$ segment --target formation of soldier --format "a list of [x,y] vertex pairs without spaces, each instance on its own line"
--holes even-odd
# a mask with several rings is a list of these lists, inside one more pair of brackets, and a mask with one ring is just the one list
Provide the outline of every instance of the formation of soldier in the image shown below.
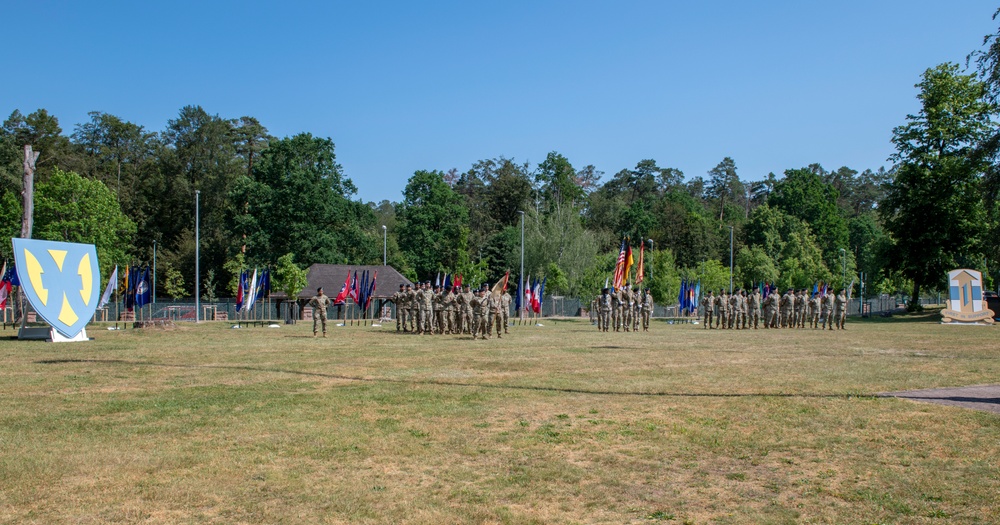
[[485,286],[474,291],[467,285],[463,287],[455,286],[445,290],[440,286],[433,286],[429,281],[415,285],[400,285],[400,289],[389,298],[396,306],[396,332],[424,335],[438,334],[471,335],[474,340],[479,336],[483,339],[492,338],[494,329],[498,338],[508,333],[510,308],[513,297],[505,290],[499,296],[495,295]]
[[835,295],[832,291],[809,293],[804,289],[797,290],[789,289],[784,295],[774,291],[765,297],[756,288],[748,294],[746,290],[736,289],[730,294],[723,288],[716,296],[711,290],[703,297],[700,305],[705,329],[728,329],[789,328],[835,329],[844,329],[848,301],[845,291],[841,288]]
[[601,293],[591,302],[591,311],[596,313],[598,331],[607,332],[611,330],[617,331],[631,331],[638,332],[641,324],[642,331],[648,331],[650,318],[654,305],[653,298],[648,288],[642,291],[637,287],[630,289],[626,286],[613,291],[608,288],[604,288]]

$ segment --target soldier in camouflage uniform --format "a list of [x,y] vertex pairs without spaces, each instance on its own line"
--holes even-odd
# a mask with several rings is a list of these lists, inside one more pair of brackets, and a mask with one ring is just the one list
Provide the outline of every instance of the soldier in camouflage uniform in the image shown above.
[[796,301],[796,314],[798,321],[798,328],[805,328],[806,324],[806,319],[808,311],[808,301],[809,303],[808,293],[805,289],[801,289]]
[[755,288],[748,299],[748,303],[749,319],[748,324],[756,330],[758,328],[761,317],[761,303],[762,301],[759,289]]
[[790,288],[781,298],[779,303],[780,313],[780,328],[789,328],[794,305],[794,296]]
[[644,295],[639,287],[635,287],[633,290],[634,303],[633,304],[633,332],[639,332],[640,322],[642,318],[642,306],[645,299]]
[[600,324],[603,328],[603,332],[608,332],[611,320],[612,304],[612,297],[608,288],[603,288],[602,293],[599,299],[600,316],[601,320]]
[[472,324],[471,328],[472,332],[472,339],[474,340],[481,334],[483,339],[487,339],[485,330],[486,322],[486,316],[488,312],[488,306],[482,289],[478,289],[474,294],[473,298],[470,302],[473,312]]
[[728,322],[730,314],[730,297],[727,290],[723,289],[719,297],[720,311],[719,310],[720,326],[723,329],[728,329]]
[[440,286],[435,286],[432,309],[433,308],[435,324],[434,331],[437,334],[445,334],[447,327],[445,316],[445,307],[444,303],[445,299],[445,295]]
[[709,290],[707,295],[702,298],[702,305],[704,329],[712,329],[713,317],[715,306],[715,298],[712,290]]
[[821,312],[822,322],[821,329],[825,330],[829,326],[829,330],[833,330],[834,324],[833,312],[835,304],[835,297],[831,290],[828,290],[823,296],[821,300]]
[[818,292],[812,294],[808,304],[808,314],[807,312],[809,326],[814,329],[818,328],[821,305],[820,297]]
[[845,321],[846,317],[848,300],[844,289],[840,289],[835,299],[835,303],[834,318],[838,328],[842,330],[845,329]]
[[739,294],[740,290],[736,289],[733,294],[730,295],[729,300],[730,310],[729,308],[728,329],[740,329],[738,320],[741,309],[740,306]]
[[498,339],[502,337],[502,329],[501,325],[502,321],[501,308],[501,301],[500,297],[487,290],[488,322],[487,332],[489,338],[492,338],[492,332],[495,327]]
[[651,314],[654,308],[654,300],[648,287],[642,297],[641,309],[642,323],[643,330],[648,332],[649,328]]
[[311,298],[308,304],[313,308],[313,318],[314,322],[313,331],[313,336],[317,337],[317,323],[321,322],[323,338],[327,337],[327,309],[331,302],[328,296],[324,295],[322,287],[318,287],[316,295]]
[[405,310],[401,306],[405,295],[404,284],[399,284],[399,290],[391,296],[390,301],[392,301],[396,308],[396,331],[398,332],[402,331],[405,315],[401,313]]
[[446,333],[453,334],[458,334],[456,309],[457,307],[457,297],[456,289],[459,287],[451,287],[446,293],[443,301],[445,314]]
[[611,315],[612,325],[615,332],[619,331],[621,326],[620,315],[621,317],[621,303],[622,299],[620,290],[613,290],[611,294],[612,308]]

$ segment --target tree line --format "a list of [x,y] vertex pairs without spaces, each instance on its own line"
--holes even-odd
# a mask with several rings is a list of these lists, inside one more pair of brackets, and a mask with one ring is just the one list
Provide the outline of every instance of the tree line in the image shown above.
[[28,143],[37,151],[35,238],[97,243],[104,276],[112,266],[151,260],[154,240],[163,274],[171,273],[169,294],[191,296],[195,264],[194,191],[201,191],[201,297],[231,296],[242,267],[297,263],[380,264],[385,224],[388,262],[412,280],[425,280],[441,272],[462,274],[467,282],[490,282],[519,271],[523,226],[525,274],[545,278],[551,294],[584,297],[598,292],[613,271],[622,239],[645,252],[647,282],[659,302],[676,296],[682,279],[702,282],[702,289],[728,287],[731,263],[736,287],[768,282],[783,288],[807,288],[820,281],[840,287],[865,277],[869,294],[941,290],[947,270],[960,266],[982,270],[990,286],[1000,274],[1000,133],[995,123],[1000,97],[1000,44],[997,34],[985,36],[983,48],[969,55],[966,68],[950,62],[927,69],[918,82],[920,109],[890,132],[896,151],[888,169],[825,168],[817,163],[776,173],[741,175],[736,160],[726,156],[705,174],[688,174],[652,159],[643,159],[608,176],[591,165],[579,167],[556,151],[535,165],[503,157],[483,159],[466,168],[417,170],[409,179],[398,202],[361,202],[354,184],[337,162],[333,140],[304,133],[279,139],[254,117],[224,118],[197,106],[186,106],[158,132],[111,114],[95,111],[68,133],[44,108],[25,115],[16,109],[0,127],[0,236],[19,235],[22,149]]

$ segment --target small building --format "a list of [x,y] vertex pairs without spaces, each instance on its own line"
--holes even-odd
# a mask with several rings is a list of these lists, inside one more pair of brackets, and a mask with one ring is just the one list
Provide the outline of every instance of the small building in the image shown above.
[[307,269],[307,285],[299,294],[299,299],[309,299],[315,294],[318,287],[324,287],[324,293],[332,298],[337,295],[345,284],[345,279],[353,279],[355,272],[360,280],[362,273],[367,271],[370,279],[377,271],[376,288],[372,299],[387,299],[399,290],[399,285],[414,284],[392,267],[381,265],[344,265],[315,263]]

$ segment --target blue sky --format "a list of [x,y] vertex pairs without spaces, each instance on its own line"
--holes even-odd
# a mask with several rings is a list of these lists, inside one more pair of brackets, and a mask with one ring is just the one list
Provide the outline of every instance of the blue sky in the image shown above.
[[647,158],[701,177],[727,155],[735,159],[741,178],[750,180],[817,162],[830,170],[845,165],[858,170],[888,166],[891,130],[918,109],[914,85],[925,69],[946,61],[960,62],[998,27],[991,17],[998,4],[976,0],[953,2],[910,0],[818,2],[655,1],[359,2],[52,2],[35,0],[4,6],[7,34],[0,56],[6,75],[0,86],[0,119],[17,108],[26,113],[44,107],[59,118],[66,134],[96,109],[159,131],[184,105],[198,105],[225,118],[256,116],[276,137],[305,132],[334,139],[338,158],[364,201],[399,200],[407,180],[416,169],[466,170],[477,160],[502,156],[536,165],[551,151],[561,152],[578,169],[592,163],[608,177]]

